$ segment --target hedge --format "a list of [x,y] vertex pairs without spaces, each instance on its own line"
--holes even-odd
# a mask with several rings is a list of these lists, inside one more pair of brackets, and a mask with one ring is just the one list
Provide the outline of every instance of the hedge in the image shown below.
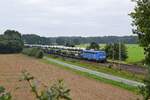
[[24,48],[22,52],[23,54],[37,58],[43,58],[44,54],[43,50],[42,50],[39,48]]

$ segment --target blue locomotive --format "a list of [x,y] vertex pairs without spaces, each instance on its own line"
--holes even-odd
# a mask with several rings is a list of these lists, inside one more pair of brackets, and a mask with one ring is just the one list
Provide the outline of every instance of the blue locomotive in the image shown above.
[[90,60],[101,62],[106,62],[106,58],[107,60],[106,56],[106,52],[105,51],[101,51],[87,50],[83,50],[80,55],[81,57],[81,58],[85,59]]

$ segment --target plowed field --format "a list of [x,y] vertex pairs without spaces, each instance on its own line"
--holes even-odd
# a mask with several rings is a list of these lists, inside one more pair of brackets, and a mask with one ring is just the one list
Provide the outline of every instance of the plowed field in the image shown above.
[[11,92],[13,96],[13,100],[36,100],[34,94],[32,94],[29,86],[28,83],[24,82],[19,82],[20,77],[22,76],[21,72],[22,70],[26,70],[32,74],[40,83],[48,85],[53,83],[57,80],[60,79],[64,79],[64,80],[67,85],[71,90],[71,96],[73,99],[74,100],[135,100],[140,97],[135,94],[126,90],[118,88],[119,87],[112,86],[108,84],[102,83],[95,80],[89,79],[85,77],[78,75],[67,70],[64,70],[60,68],[53,65],[46,64],[42,62],[39,60],[25,56],[21,54],[13,54],[11,55],[0,55],[0,85],[3,85],[7,90],[11,91]]

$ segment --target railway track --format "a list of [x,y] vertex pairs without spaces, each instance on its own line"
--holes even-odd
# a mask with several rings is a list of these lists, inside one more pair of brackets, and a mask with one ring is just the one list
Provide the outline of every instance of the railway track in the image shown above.
[[103,65],[109,67],[118,68],[116,69],[128,71],[136,74],[144,74],[144,76],[147,72],[147,69],[145,67],[137,65],[124,64],[120,63],[108,62],[100,65]]

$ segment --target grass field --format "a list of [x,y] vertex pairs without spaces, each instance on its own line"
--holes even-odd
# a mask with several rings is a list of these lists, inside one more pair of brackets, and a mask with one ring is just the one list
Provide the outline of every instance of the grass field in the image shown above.
[[127,44],[128,58],[126,61],[130,63],[133,63],[138,62],[144,59],[144,52],[143,48],[136,44]]
[[[127,48],[128,55],[128,59],[125,61],[128,63],[134,63],[142,61],[144,58],[144,51],[142,47],[141,47],[137,44],[126,44]],[[80,45],[76,46],[78,47],[86,48],[86,47],[90,44],[82,44]],[[100,47],[103,48],[104,48],[105,44],[100,44]]]

